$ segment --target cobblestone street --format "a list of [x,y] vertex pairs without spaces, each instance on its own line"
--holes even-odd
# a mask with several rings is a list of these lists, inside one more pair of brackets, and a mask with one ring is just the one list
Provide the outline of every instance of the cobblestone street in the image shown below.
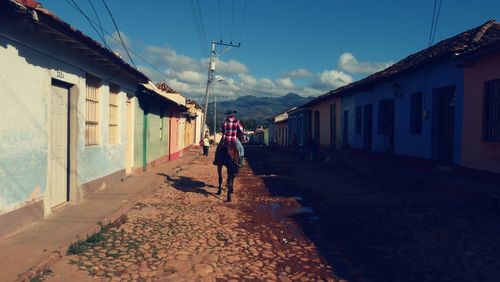
[[[129,281],[242,281],[336,281],[331,267],[320,256],[314,244],[303,235],[298,227],[287,214],[300,207],[296,200],[270,196],[261,178],[254,175],[248,165],[244,166],[235,182],[235,191],[233,203],[225,203],[225,190],[221,196],[215,196],[217,182],[216,170],[212,163],[212,155],[208,157],[201,156],[190,165],[179,168],[173,175],[165,175],[165,182],[155,194],[137,204],[117,221],[102,232],[94,236],[78,255],[67,256],[51,269],[52,274],[43,278],[52,281],[82,280]],[[278,210],[271,207],[278,206],[283,207]]]
[[499,185],[451,177],[440,173],[421,173],[391,165],[391,161],[381,164],[362,157],[345,159],[340,155],[329,161],[300,162],[294,154],[264,148],[248,147],[248,158],[235,181],[235,191],[232,204],[224,202],[225,190],[221,196],[216,195],[217,176],[215,167],[211,164],[213,155],[197,158],[191,164],[179,167],[165,177],[165,181],[155,194],[136,204],[117,221],[89,239],[76,255],[67,256],[51,268],[51,273],[43,278],[52,281],[300,281],[498,281],[500,268],[498,235],[500,231],[499,208],[491,205]]

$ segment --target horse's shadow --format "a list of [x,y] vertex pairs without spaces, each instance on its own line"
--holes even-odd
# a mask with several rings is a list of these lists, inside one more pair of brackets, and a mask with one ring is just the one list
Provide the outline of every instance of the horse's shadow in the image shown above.
[[211,187],[209,188],[217,188],[213,185],[207,184],[204,182],[195,180],[190,177],[181,176],[174,178],[164,173],[157,173],[165,177],[165,182],[169,182],[173,188],[186,193],[196,193],[201,194],[205,196],[215,196],[215,194],[207,191],[203,188]]

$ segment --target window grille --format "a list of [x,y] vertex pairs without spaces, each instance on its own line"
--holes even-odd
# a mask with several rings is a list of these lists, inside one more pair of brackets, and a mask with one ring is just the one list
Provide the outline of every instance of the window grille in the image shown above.
[[484,104],[484,108],[483,129],[483,137],[484,141],[500,142],[500,79],[489,81],[485,82]]
[[85,143],[87,146],[98,145],[100,137],[99,126],[99,104],[100,96],[99,91],[100,83],[100,79],[87,74],[86,79],[86,106],[85,129]]
[[119,112],[119,107],[118,99],[120,90],[118,86],[114,85],[110,85],[109,90],[110,88],[109,97],[109,144],[115,144],[119,142],[119,116],[118,118]]

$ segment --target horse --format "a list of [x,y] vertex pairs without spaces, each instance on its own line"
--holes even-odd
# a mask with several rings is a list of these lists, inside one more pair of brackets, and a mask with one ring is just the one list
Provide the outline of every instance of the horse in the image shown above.
[[222,195],[222,180],[223,182],[222,173],[222,167],[225,166],[226,167],[227,175],[226,188],[227,186],[227,195],[226,202],[231,202],[231,195],[233,192],[233,182],[235,177],[238,172],[239,166],[238,167],[239,155],[238,150],[233,142],[225,142],[219,145],[216,150],[215,157],[213,164],[217,166],[218,176],[218,188],[217,195]]

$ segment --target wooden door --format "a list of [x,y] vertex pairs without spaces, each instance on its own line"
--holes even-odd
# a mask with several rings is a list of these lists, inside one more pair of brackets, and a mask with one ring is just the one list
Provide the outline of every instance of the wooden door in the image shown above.
[[54,207],[68,201],[68,133],[69,129],[68,124],[68,106],[69,90],[59,85],[52,85],[50,100],[48,121],[49,125],[48,131],[49,153],[48,183],[49,199],[50,207]]

